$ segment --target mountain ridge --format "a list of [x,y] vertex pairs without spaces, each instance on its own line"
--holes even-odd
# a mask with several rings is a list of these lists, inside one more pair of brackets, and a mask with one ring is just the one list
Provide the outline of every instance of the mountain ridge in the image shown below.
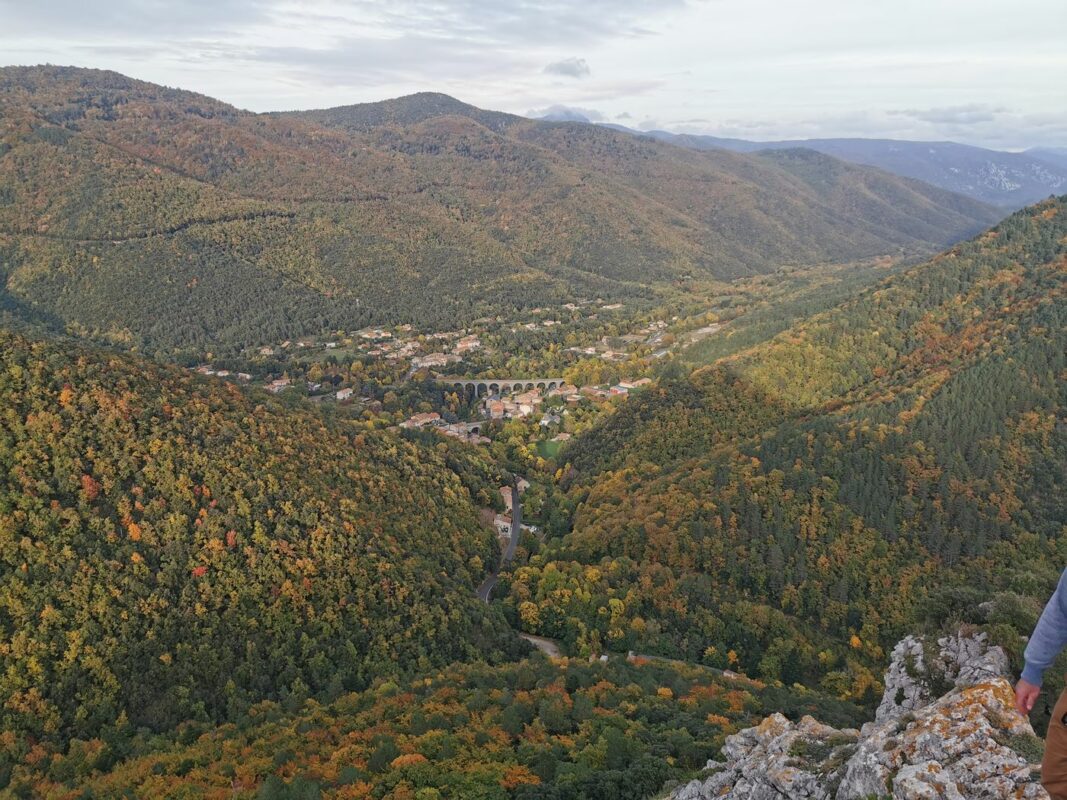
[[1067,159],[1055,149],[1033,149],[1019,153],[1000,151],[949,141],[922,141],[853,137],[758,141],[698,134],[681,134],[660,130],[641,131],[611,124],[612,128],[696,149],[723,149],[746,153],[801,148],[809,149],[854,163],[876,167],[899,176],[919,180],[1001,207],[1013,210],[1061,193],[1067,188]]
[[689,276],[731,277],[765,271],[786,263],[812,263],[897,252],[928,252],[984,227],[997,217],[995,210],[934,188],[855,167],[836,168],[833,179],[813,184],[766,158],[725,153],[703,153],[575,124],[538,122],[478,109],[435,92],[319,112],[252,114],[208,98],[103,72],[53,67],[0,69],[0,110],[6,119],[0,153],[0,241],[4,289],[15,301],[61,318],[98,339],[171,352],[253,344],[371,323],[412,322],[448,328],[504,307],[561,303],[579,296],[642,300]]

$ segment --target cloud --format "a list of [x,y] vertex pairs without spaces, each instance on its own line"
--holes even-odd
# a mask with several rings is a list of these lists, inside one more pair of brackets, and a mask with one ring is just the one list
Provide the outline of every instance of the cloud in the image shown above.
[[968,104],[936,108],[892,110],[888,114],[907,117],[921,121],[936,124],[965,125],[993,122],[1008,109],[1001,107],[993,107],[982,104]]
[[116,0],[94,2],[83,0],[50,0],[43,2],[0,0],[5,33],[50,37],[95,35],[156,40],[189,34],[225,38],[237,33],[247,37],[273,27],[279,35],[289,32],[295,39],[310,30],[347,36],[357,31],[390,39],[407,33],[436,38],[462,39],[472,45],[486,44],[559,45],[576,42],[593,42],[609,37],[637,38],[650,35],[645,20],[685,6],[687,0],[585,0],[578,4],[565,0],[411,0],[350,0],[340,3],[323,0],[317,12],[313,5],[282,0],[185,0],[175,3]]
[[578,79],[588,77],[591,73],[589,66],[584,58],[573,57],[557,61],[544,66],[543,73],[559,75]]

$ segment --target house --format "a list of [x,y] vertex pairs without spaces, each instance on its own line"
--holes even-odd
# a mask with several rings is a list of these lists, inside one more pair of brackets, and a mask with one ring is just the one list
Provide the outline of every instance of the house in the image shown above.
[[436,412],[425,412],[414,415],[405,421],[400,423],[400,427],[406,429],[421,428],[427,425],[435,423],[441,420],[441,415]]
[[560,416],[552,412],[548,412],[543,415],[539,423],[541,427],[549,427],[553,425],[558,425],[561,421]]
[[482,345],[478,335],[470,335],[462,338],[457,342],[454,348],[454,353],[464,353],[481,348]]
[[499,487],[499,490],[505,505],[506,510],[509,515],[512,513],[513,507],[512,487],[507,485]]
[[268,346],[263,347],[259,348],[258,353],[262,356],[273,356],[275,351],[272,347]]
[[265,387],[269,392],[277,394],[290,386],[290,378],[284,377],[272,381]]
[[237,378],[243,381],[249,381],[252,379],[252,375],[248,373],[243,372],[239,372],[235,374]]
[[454,362],[462,360],[458,356],[441,353],[432,353],[425,356],[414,358],[411,363],[417,369],[431,367],[442,367]]
[[629,379],[631,380],[623,380],[619,382],[618,386],[627,389],[634,389],[646,386],[652,383],[651,378],[642,378],[637,380]]
[[572,434],[564,432],[561,432],[552,438],[551,441],[556,442],[564,442],[572,438]]
[[624,396],[628,395],[629,390],[627,388],[620,385],[613,385],[610,390],[610,394],[613,396]]
[[491,419],[500,419],[504,417],[505,411],[505,406],[502,400],[492,400],[487,403],[487,410]]
[[335,395],[338,401],[343,401],[351,398],[354,392],[353,388],[347,387],[337,391]]
[[503,538],[511,537],[512,521],[510,517],[505,515],[497,514],[494,519],[494,525],[497,530],[499,536]]
[[391,339],[393,334],[380,328],[373,328],[359,332],[360,338],[370,340]]
[[337,342],[328,342],[326,343],[325,344],[325,348],[328,349],[335,349],[339,346]]
[[520,495],[524,493],[531,485],[529,481],[524,478],[519,477],[517,480],[516,485]]

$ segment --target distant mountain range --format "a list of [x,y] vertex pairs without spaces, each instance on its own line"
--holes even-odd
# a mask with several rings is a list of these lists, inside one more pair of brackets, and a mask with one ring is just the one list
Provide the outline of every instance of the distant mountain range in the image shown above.
[[1025,154],[1042,161],[1067,169],[1067,147],[1058,148],[1044,147],[1028,149]]
[[[640,131],[616,125],[604,125],[611,128],[698,150],[727,150],[746,153],[785,149],[806,148],[853,163],[876,167],[899,176],[915,179],[1006,209],[1015,209],[1067,191],[1067,148],[1036,148],[1020,153],[1005,152],[951,142],[926,142],[886,139],[842,138],[768,141],[754,141],[705,135],[678,134],[660,130]],[[581,116],[571,112],[567,117],[575,122]]]
[[367,324],[410,322],[448,328],[502,309],[565,302],[575,296],[637,298],[689,276],[726,278],[762,273],[786,264],[809,264],[887,254],[930,252],[986,227],[1001,216],[997,209],[955,193],[808,151],[762,154],[703,151],[586,124],[541,122],[476,108],[441,94],[424,93],[378,103],[284,114],[252,114],[204,96],[138,81],[112,72],[60,67],[0,68],[0,308],[51,319],[62,327],[127,346],[198,353]]

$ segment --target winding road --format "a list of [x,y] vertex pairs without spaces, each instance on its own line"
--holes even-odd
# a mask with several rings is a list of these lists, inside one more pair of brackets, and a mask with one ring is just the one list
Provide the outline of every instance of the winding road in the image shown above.
[[496,570],[488,576],[478,588],[477,597],[488,604],[491,593],[497,582],[501,570],[513,560],[518,543],[521,536],[522,518],[522,506],[516,480],[511,487],[512,497],[512,516],[511,535],[507,546],[502,556],[500,564]]

